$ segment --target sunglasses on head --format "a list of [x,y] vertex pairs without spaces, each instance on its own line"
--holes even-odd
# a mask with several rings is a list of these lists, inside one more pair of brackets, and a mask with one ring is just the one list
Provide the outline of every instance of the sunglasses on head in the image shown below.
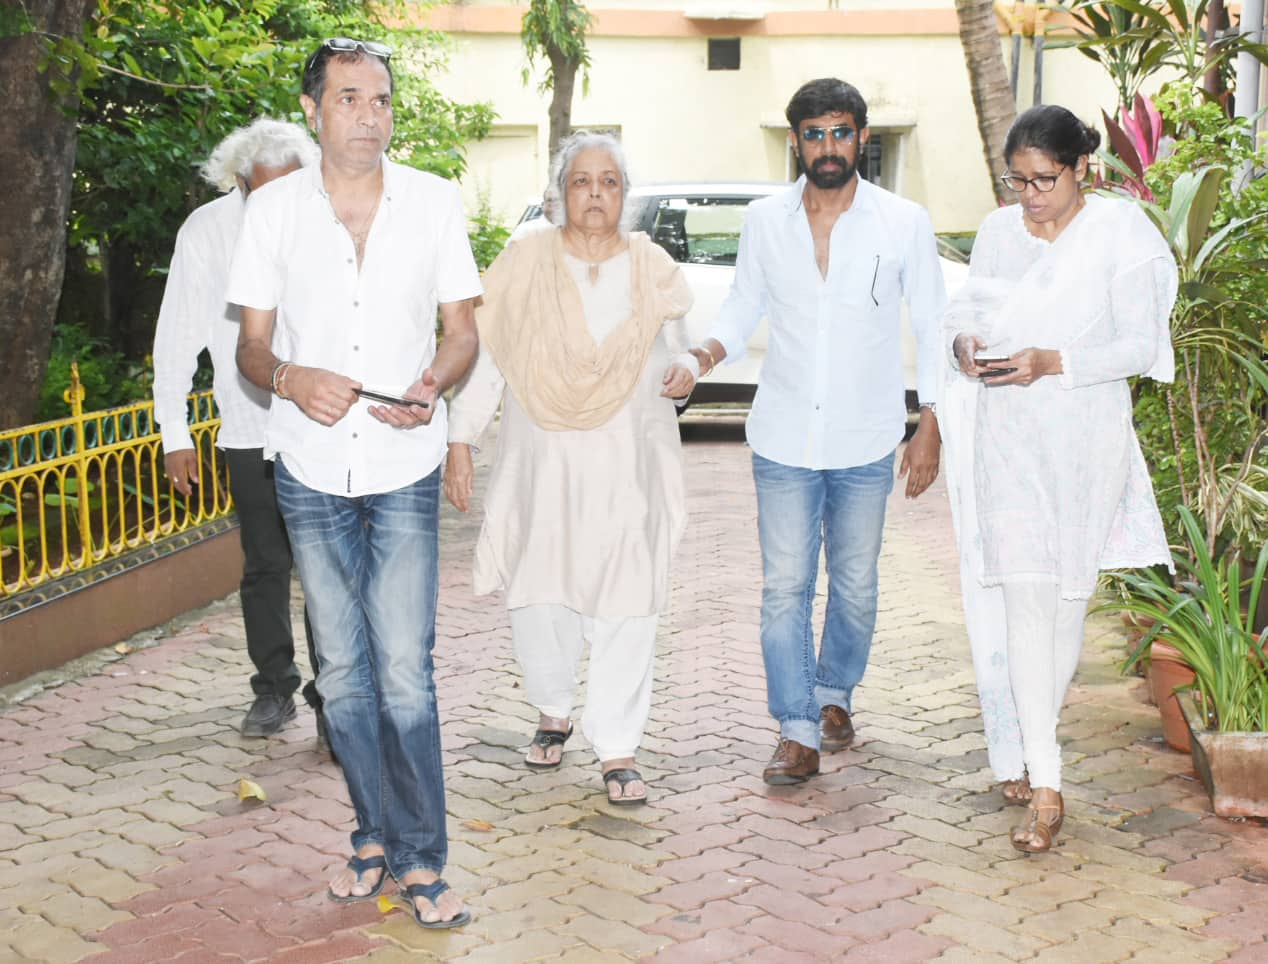
[[342,53],[353,53],[359,50],[363,51],[367,54],[386,60],[390,59],[392,52],[392,48],[384,44],[377,42],[344,37],[334,37],[324,40],[322,46],[327,49]]

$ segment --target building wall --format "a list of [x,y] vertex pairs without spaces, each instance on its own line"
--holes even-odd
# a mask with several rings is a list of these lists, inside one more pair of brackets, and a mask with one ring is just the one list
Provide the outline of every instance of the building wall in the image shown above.
[[[849,0],[849,10],[807,9],[808,0],[705,0],[696,6],[682,0],[623,0],[621,7],[589,4],[598,21],[589,41],[592,63],[588,93],[578,87],[573,106],[573,126],[619,128],[635,181],[696,180],[784,180],[787,172],[785,104],[798,85],[813,77],[835,75],[854,83],[868,102],[873,133],[884,138],[891,188],[927,206],[938,231],[972,231],[994,204],[978,132],[951,0],[923,9],[902,9],[902,0]],[[539,196],[547,176],[548,96],[520,82],[525,59],[518,32],[523,6],[471,3],[433,8],[426,17],[454,39],[449,69],[438,81],[445,94],[458,99],[491,101],[499,115],[493,138],[471,145],[464,189],[469,206],[483,193],[497,214],[513,222],[531,197]],[[1044,59],[1044,100],[1067,105],[1089,123],[1114,102],[1114,90],[1096,64],[1072,50],[1047,50]],[[707,70],[708,37],[741,37],[740,70]],[[1023,42],[1019,104],[1030,106],[1033,81],[1029,38]],[[702,13],[750,18],[708,19]]]

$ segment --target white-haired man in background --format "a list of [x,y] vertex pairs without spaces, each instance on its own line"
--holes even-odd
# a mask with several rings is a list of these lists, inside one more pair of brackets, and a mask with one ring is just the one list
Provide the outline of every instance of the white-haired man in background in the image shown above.
[[[235,353],[240,324],[240,309],[224,300],[230,264],[250,191],[318,160],[320,151],[304,127],[264,117],[227,135],[214,150],[202,169],[203,179],[226,194],[196,209],[180,227],[159,315],[153,352],[155,417],[161,429],[165,470],[177,490],[187,496],[200,479],[200,459],[187,426],[187,398],[202,349],[209,350],[214,370],[213,391],[222,421],[215,444],[224,452],[245,560],[240,592],[248,652],[256,671],[250,679],[255,698],[240,727],[243,736],[264,737],[275,733],[296,714],[294,695],[300,684],[290,614],[291,548],[275,499],[272,466],[262,454],[270,394],[249,383],[237,370]],[[320,701],[311,682],[303,693],[317,713],[319,738],[325,743]],[[309,633],[310,664],[316,677],[317,665]]]

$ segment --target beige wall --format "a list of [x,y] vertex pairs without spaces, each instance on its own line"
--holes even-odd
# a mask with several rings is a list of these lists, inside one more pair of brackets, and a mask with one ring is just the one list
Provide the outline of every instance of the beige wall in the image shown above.
[[[761,7],[774,12],[756,21],[703,21],[682,16],[683,0],[648,0],[614,9],[591,4],[591,10],[625,36],[599,30],[589,39],[592,59],[589,94],[574,97],[574,126],[619,126],[635,180],[783,180],[782,113],[788,97],[805,79],[834,74],[856,85],[868,101],[871,124],[902,140],[897,189],[929,208],[937,231],[971,231],[994,205],[974,116],[962,51],[947,0],[936,9],[904,10],[885,0],[860,4],[849,0],[850,11],[806,10],[806,0],[777,0]],[[516,30],[523,7],[468,5],[438,8],[431,21],[450,30],[454,43],[449,72],[438,80],[445,94],[460,100],[490,100],[499,114],[497,136],[469,146],[470,172],[463,187],[470,205],[486,190],[497,212],[514,222],[529,196],[539,193],[546,177],[547,97],[520,82],[524,56]],[[1114,103],[1114,90],[1095,64],[1071,50],[1045,53],[1045,101],[1066,104],[1088,122],[1098,122],[1100,107]],[[740,71],[707,71],[707,36],[742,36]],[[758,9],[752,0],[687,0],[687,11]],[[1021,75],[1020,106],[1029,106],[1033,81],[1027,39]],[[801,30],[861,23],[867,33],[805,35]],[[655,28],[661,36],[629,36]],[[903,34],[915,25],[923,34]]]

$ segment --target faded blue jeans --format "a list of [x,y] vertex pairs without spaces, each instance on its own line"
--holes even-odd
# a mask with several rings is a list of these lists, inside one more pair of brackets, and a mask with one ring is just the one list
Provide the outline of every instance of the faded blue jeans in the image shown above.
[[[818,749],[820,707],[831,704],[850,710],[852,693],[866,669],[877,612],[878,586],[877,570],[887,498],[893,486],[893,453],[867,465],[835,470],[816,470],[783,465],[752,453],[758,509],[758,527],[763,566],[761,638],[770,713],[779,722],[781,737]],[[826,546],[828,598],[819,655],[816,660],[812,619],[820,552]]]
[[279,459],[274,470],[278,504],[288,529],[322,666],[318,682],[332,746],[342,768],[355,812],[354,849],[373,843],[384,847],[390,872],[398,879],[416,869],[441,873],[447,857],[446,816],[432,654],[438,583],[438,529],[439,469],[408,487],[380,494],[346,498],[313,490],[299,482]]

